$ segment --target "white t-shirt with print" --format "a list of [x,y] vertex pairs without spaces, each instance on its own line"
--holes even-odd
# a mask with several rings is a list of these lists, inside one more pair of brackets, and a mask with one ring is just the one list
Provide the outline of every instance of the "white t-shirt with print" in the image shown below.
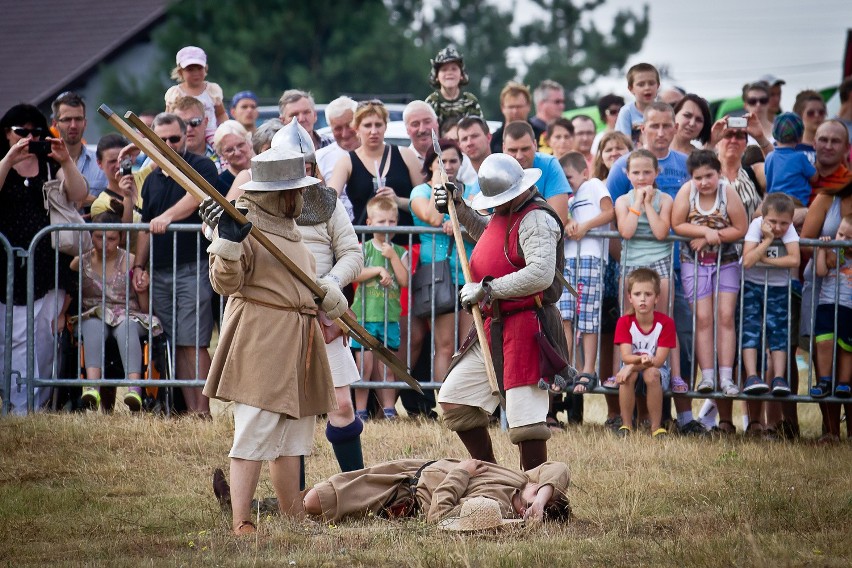
[[[602,199],[611,197],[606,185],[600,179],[592,178],[583,183],[569,201],[569,211],[571,219],[579,223],[587,222],[600,214],[602,210],[600,204]],[[599,238],[593,238],[594,233],[609,230],[609,226],[605,225],[591,229],[580,242],[566,237],[564,243],[565,259],[577,257],[578,248],[581,257],[590,257],[607,259],[608,247],[604,245],[604,240]]]
[[[752,267],[744,270],[744,280],[762,286],[766,280],[769,286],[787,286],[790,279],[797,280],[797,270],[774,267],[759,262]],[[792,223],[781,239],[784,245],[770,245],[766,252],[768,258],[781,258],[787,254],[785,244],[799,242],[799,237]],[[744,238],[745,242],[761,243],[762,239],[761,226],[764,218],[760,215],[752,221]]]

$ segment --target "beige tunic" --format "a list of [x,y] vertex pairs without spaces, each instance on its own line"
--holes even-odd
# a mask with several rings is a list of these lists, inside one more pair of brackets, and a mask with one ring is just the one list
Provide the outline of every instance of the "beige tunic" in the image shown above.
[[[219,253],[210,255],[210,279],[214,290],[223,295],[230,295],[218,344],[204,391],[208,397],[243,403],[294,418],[323,414],[337,408],[323,339],[316,316],[318,308],[310,290],[293,277],[277,260],[250,235],[241,243],[233,243],[216,238],[208,251]],[[315,278],[314,259],[294,230],[294,240],[267,233],[271,241],[310,277]]]
[[[530,482],[554,487],[554,494],[566,494],[569,482],[568,465],[558,462],[547,462],[527,472],[522,472],[485,462],[486,471],[472,478],[468,472],[458,466],[461,461],[454,459],[442,459],[426,467],[421,474],[416,492],[419,505],[428,522],[435,523],[445,518],[458,515],[461,506],[468,498],[486,496],[498,501],[504,518],[518,518],[511,503],[512,496]],[[370,513],[378,514],[386,502],[393,497],[400,482],[414,475],[427,460],[417,459],[407,459],[378,464],[366,469],[338,474],[315,486],[321,503],[323,520],[334,521],[347,517],[363,517]]]
[[343,205],[338,198],[333,215],[324,223],[307,226],[297,226],[303,241],[315,258],[317,275],[323,276],[330,274],[334,276],[339,280],[341,287],[348,285],[359,275],[364,265],[363,252],[355,232]]

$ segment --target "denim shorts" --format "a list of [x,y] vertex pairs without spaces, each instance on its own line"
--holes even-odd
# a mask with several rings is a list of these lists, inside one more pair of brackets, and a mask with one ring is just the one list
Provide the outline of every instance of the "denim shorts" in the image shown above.
[[[788,351],[788,286],[768,286],[766,297],[766,316],[767,344],[770,351]],[[744,285],[743,299],[742,344],[743,349],[762,349],[761,339],[763,327],[764,286],[746,281]]]

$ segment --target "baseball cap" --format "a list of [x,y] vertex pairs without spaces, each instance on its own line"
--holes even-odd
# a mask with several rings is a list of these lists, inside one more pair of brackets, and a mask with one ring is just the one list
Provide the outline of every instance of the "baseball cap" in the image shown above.
[[787,84],[785,83],[787,82],[771,74],[765,74],[758,79],[758,82],[764,82],[771,86]]
[[249,90],[244,90],[246,91],[241,91],[235,94],[232,98],[230,107],[234,108],[242,99],[252,99],[256,104],[258,101],[257,96],[253,92]]
[[203,49],[195,46],[186,46],[177,52],[176,58],[176,62],[182,69],[194,64],[205,66],[207,65],[207,56]]
[[786,112],[778,115],[775,119],[772,131],[773,136],[779,143],[791,143],[800,141],[803,135],[804,129],[803,121],[797,114],[790,112]]

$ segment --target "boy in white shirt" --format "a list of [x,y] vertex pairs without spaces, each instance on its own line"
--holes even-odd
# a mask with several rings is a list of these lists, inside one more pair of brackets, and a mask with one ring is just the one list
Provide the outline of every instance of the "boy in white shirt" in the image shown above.
[[585,157],[579,152],[570,152],[561,157],[559,162],[574,192],[573,196],[569,201],[569,220],[565,228],[565,277],[578,291],[579,297],[575,298],[565,289],[559,302],[563,320],[563,328],[572,351],[574,347],[574,319],[577,318],[577,329],[582,335],[583,366],[574,387],[573,394],[582,394],[594,388],[597,381],[595,369],[600,318],[602,290],[602,272],[607,260],[608,246],[604,239],[586,235],[608,229],[614,217],[613,201],[606,186],[600,179],[590,179]]
[[[782,193],[770,193],[765,199],[761,208],[762,215],[752,221],[745,236],[742,260],[744,272],[742,335],[743,361],[747,377],[743,389],[744,394],[764,394],[770,391],[776,396],[786,396],[791,392],[785,377],[787,366],[788,344],[788,284],[800,262],[799,247],[799,237],[792,223],[795,205],[791,197]],[[770,353],[769,369],[772,373],[771,385],[767,385],[758,373],[758,355],[764,348],[761,337],[764,321],[764,303],[766,307],[765,321],[766,335],[766,346]],[[779,239],[783,242],[783,247],[772,244]]]

